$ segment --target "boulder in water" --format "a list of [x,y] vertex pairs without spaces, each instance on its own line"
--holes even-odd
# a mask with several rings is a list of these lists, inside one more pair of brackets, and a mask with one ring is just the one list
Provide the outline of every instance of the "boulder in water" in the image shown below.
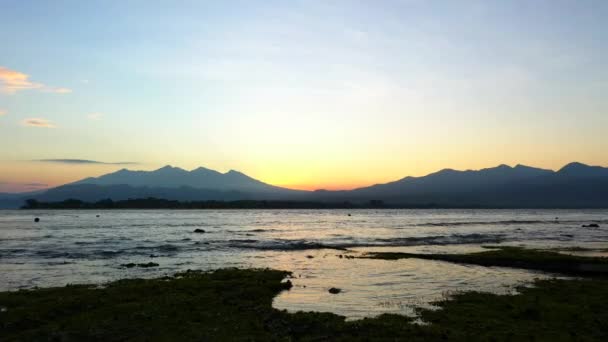
[[34,222],[39,222],[40,220],[37,216],[34,220]]
[[201,229],[198,229],[198,228],[194,230],[194,233],[205,233],[205,230]]
[[583,228],[599,228],[599,225],[594,223],[586,225],[582,225]]
[[341,292],[342,290],[339,288],[335,288],[333,287],[328,290],[328,292],[331,294],[337,294]]
[[286,280],[281,283],[283,288],[283,289],[288,290],[292,288],[293,286],[292,282],[290,280]]

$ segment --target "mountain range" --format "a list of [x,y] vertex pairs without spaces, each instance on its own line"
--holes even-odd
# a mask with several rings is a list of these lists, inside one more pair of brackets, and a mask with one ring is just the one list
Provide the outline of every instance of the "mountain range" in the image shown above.
[[0,194],[0,207],[19,207],[25,199],[32,198],[42,201],[61,201],[67,199],[79,199],[85,201],[96,201],[109,198],[115,200],[150,197],[177,200],[275,200],[362,203],[372,201],[378,201],[397,206],[475,207],[514,208],[608,208],[608,168],[577,163],[571,163],[556,171],[520,165],[513,167],[502,165],[492,168],[462,171],[446,169],[421,177],[406,177],[393,182],[350,190],[338,191],[319,190],[315,191],[294,190],[270,185],[233,170],[223,173],[201,167],[191,171],[169,166],[153,171],[133,171],[124,169],[98,177],[88,178],[41,192],[26,194]]

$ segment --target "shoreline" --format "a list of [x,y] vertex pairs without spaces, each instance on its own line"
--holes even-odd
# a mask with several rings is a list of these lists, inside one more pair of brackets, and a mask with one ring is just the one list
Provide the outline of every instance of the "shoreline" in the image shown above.
[[[578,339],[601,340],[608,337],[607,321],[608,311],[604,304],[608,301],[608,278],[595,276],[578,279],[559,279],[537,280],[530,285],[518,286],[516,295],[501,295],[471,291],[453,294],[433,304],[440,309],[416,308],[416,317],[386,314],[371,318],[348,321],[342,316],[330,313],[310,312],[292,313],[272,307],[273,300],[281,292],[291,289],[290,272],[267,269],[221,269],[207,272],[189,271],[154,279],[123,279],[99,286],[91,285],[70,285],[62,287],[0,292],[0,339],[8,341],[50,339],[73,340],[90,339],[111,341],[124,339],[155,340],[177,339],[182,340],[301,340],[359,340],[408,339],[416,341],[448,339],[452,340],[521,339]],[[530,261],[554,252],[540,252],[536,254],[519,249],[507,251],[509,255]],[[565,256],[570,260],[586,261],[596,258]],[[479,260],[480,252],[460,255],[473,255]],[[396,263],[400,258],[391,254]]]

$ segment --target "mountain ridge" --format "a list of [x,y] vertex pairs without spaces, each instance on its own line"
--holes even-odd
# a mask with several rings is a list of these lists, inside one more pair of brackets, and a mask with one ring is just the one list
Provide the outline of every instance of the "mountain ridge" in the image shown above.
[[[71,198],[91,201],[111,198],[115,200],[143,197],[154,197],[175,200],[278,200],[332,202],[353,202],[382,201],[387,203],[403,205],[433,204],[446,207],[558,207],[608,207],[608,168],[572,162],[556,171],[518,164],[513,167],[505,164],[478,170],[456,170],[447,168],[419,177],[408,176],[388,183],[376,184],[351,190],[321,190],[309,191],[284,188],[265,183],[238,171],[230,170],[224,173],[201,167],[189,171],[168,165],[153,171],[134,171],[123,169],[97,177],[89,177],[76,182],[60,186],[32,196],[37,199],[58,201]],[[15,201],[15,196],[10,198]]]
[[243,173],[232,169],[224,173],[220,172],[200,166],[190,171],[177,167],[167,165],[153,171],[129,170],[124,168],[120,170],[97,177],[90,177],[65,185],[80,185],[84,184],[105,185],[118,185],[141,186],[174,188],[183,186],[201,189],[227,191],[281,192],[298,191],[279,187],[262,182]]

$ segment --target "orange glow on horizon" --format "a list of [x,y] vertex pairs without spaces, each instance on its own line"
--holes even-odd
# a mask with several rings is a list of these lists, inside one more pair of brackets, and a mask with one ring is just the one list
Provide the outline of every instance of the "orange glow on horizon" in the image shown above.
[[296,190],[314,191],[317,190],[329,190],[333,191],[346,190],[351,190],[376,184],[375,182],[363,183],[341,183],[337,182],[335,183],[315,183],[311,184],[301,183],[275,184],[269,183],[269,184],[285,188]]
[[[459,163],[454,155],[450,161],[444,155],[443,160],[435,159],[424,163],[414,160],[408,163],[395,161],[360,164],[352,163],[343,165],[331,164],[315,164],[311,163],[293,164],[274,163],[230,165],[208,165],[208,167],[224,173],[232,168],[264,183],[289,189],[310,191],[321,190],[348,190],[396,181],[406,176],[421,177],[448,167],[458,170],[479,169],[498,166],[501,162],[497,159],[505,156],[498,156],[495,161],[485,161],[462,158]],[[0,192],[26,192],[50,188],[74,182],[89,177],[96,177],[122,169],[150,171],[156,170],[164,165],[156,162],[133,165],[93,164],[80,164],[67,165],[29,161],[5,161],[0,163]],[[545,156],[545,163],[521,161],[522,164],[534,167],[542,167],[557,170],[568,162]],[[204,163],[197,162],[187,163],[176,162],[171,164],[189,171]],[[581,162],[591,165],[605,165],[605,163],[594,161],[600,158],[576,158]],[[504,162],[514,167],[515,162]]]

